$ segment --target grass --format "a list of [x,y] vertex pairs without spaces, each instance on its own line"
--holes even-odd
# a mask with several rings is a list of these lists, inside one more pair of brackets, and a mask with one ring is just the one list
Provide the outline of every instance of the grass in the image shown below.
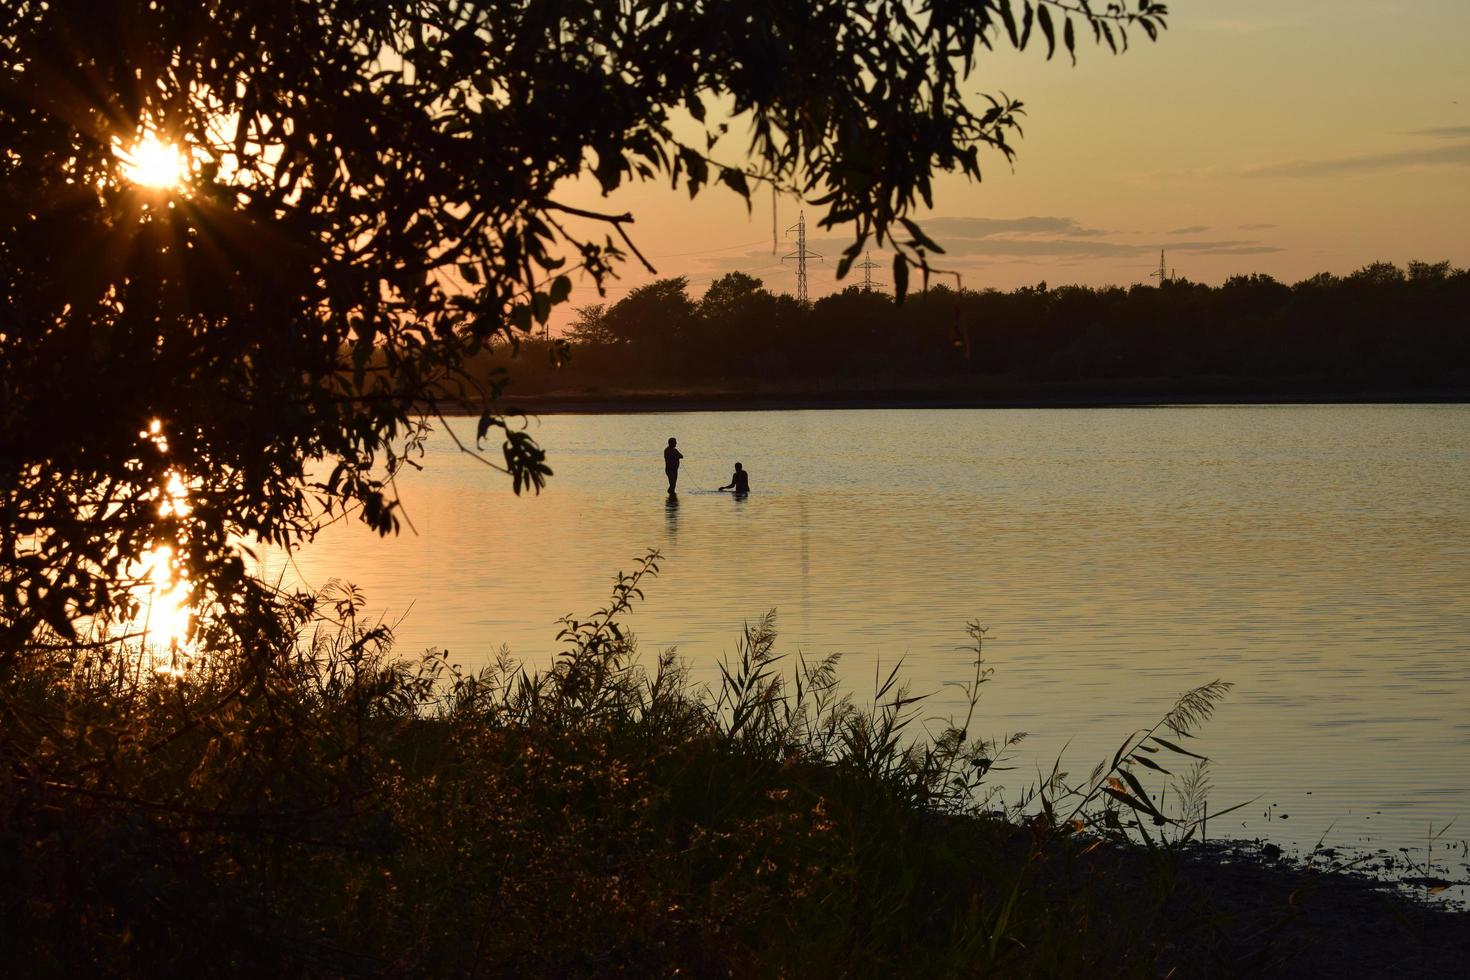
[[0,790],[0,942],[16,975],[572,976],[577,975],[1206,975],[1243,962],[1216,915],[1179,885],[1178,849],[1193,835],[1207,778],[1202,767],[1182,771],[1174,797],[1144,784],[1171,777],[1161,759],[1197,755],[1180,744],[1226,692],[1218,682],[1187,693],[1158,724],[1136,733],[1081,782],[1056,768],[1017,809],[996,812],[987,789],[1008,748],[971,735],[984,686],[983,629],[973,625],[974,673],[962,685],[969,710],[932,737],[913,724],[921,702],[892,670],[863,709],[839,691],[836,659],[780,658],[773,615],[748,626],[716,689],[696,688],[671,653],[644,664],[620,623],[658,566],[654,554],[618,580],[608,607],[562,626],[562,652],[547,672],[526,671],[506,655],[471,673],[432,653],[414,662],[392,658],[390,631],[361,620],[361,598],[348,590],[279,605],[287,628],[195,660],[182,675],[159,678],[122,650],[40,646],[3,682]]

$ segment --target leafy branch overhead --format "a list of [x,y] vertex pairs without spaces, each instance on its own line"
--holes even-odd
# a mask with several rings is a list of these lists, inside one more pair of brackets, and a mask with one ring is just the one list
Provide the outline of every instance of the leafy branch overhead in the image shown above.
[[[1134,27],[1156,37],[1167,11],[1157,3],[1095,7],[1084,0],[803,0],[799,2],[368,0],[180,4],[135,0],[25,0],[0,7],[0,485],[6,530],[0,552],[0,649],[10,649],[45,623],[65,633],[76,616],[119,608],[133,559],[161,543],[205,594],[240,595],[245,577],[235,540],[296,544],[347,510],[385,534],[399,526],[393,477],[421,440],[420,418],[468,406],[482,415],[474,452],[494,433],[515,489],[540,489],[550,472],[542,449],[496,406],[506,377],[484,382],[464,371],[465,359],[545,325],[581,275],[601,286],[636,249],[626,214],[589,211],[564,200],[574,180],[610,192],[629,182],[664,179],[695,194],[718,182],[748,200],[763,185],[801,195],[853,236],[841,273],[870,239],[893,245],[905,273],[941,250],[910,217],[932,199],[936,172],[981,176],[980,151],[988,146],[1010,159],[1020,103],[972,91],[982,52],[1003,45],[1076,53],[1078,24],[1116,51]],[[180,186],[158,190],[125,180],[121,156],[145,135],[182,148],[190,167]],[[162,515],[159,497],[170,484],[186,489],[192,506]]]

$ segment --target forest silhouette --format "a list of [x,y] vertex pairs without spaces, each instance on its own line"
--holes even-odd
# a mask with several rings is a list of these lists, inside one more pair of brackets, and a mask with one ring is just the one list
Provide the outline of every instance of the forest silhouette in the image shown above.
[[553,370],[546,358],[518,356],[511,395],[694,390],[807,390],[814,381],[834,392],[903,392],[918,398],[990,394],[1012,398],[1250,398],[1457,397],[1470,390],[1470,271],[1416,260],[1405,268],[1375,261],[1344,277],[1323,273],[1290,285],[1261,274],[1234,276],[1218,287],[1177,279],[1164,284],[1102,287],[1034,285],[1010,291],[957,289],[938,283],[899,302],[885,293],[853,286],[804,306],[740,271],[721,276],[696,300],[685,278],[666,278],[634,289],[617,302],[580,307],[569,331],[572,358]]

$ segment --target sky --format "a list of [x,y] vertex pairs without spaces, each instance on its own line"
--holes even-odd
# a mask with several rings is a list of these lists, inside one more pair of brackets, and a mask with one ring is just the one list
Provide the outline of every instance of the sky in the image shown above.
[[[972,80],[974,92],[1003,92],[1026,103],[1027,115],[1013,166],[996,154],[982,155],[982,183],[946,176],[937,183],[934,210],[919,217],[926,231],[948,250],[942,264],[961,273],[965,288],[1146,283],[1164,248],[1173,274],[1216,285],[1234,274],[1265,273],[1290,283],[1323,271],[1344,274],[1373,261],[1445,260],[1470,267],[1470,0],[1170,0],[1169,30],[1153,45],[1138,31],[1127,54],[1117,57],[1081,41],[1075,69],[1061,54],[1047,63],[1044,48],[990,55]],[[750,271],[776,292],[794,292],[794,265],[779,258],[795,249],[794,233],[772,245],[770,195],[761,193],[752,212],[732,193],[717,187],[694,201],[664,184],[621,189],[605,201],[586,184],[574,191],[576,204],[634,213],[631,234],[662,276],[687,275],[694,296],[726,270]],[[808,266],[813,299],[861,279],[861,270],[838,283],[834,267],[847,239],[810,229],[808,247],[826,257]],[[629,265],[605,297],[612,302],[653,276]],[[778,202],[778,228],[795,225],[802,204],[788,197]],[[580,282],[572,295],[573,306],[600,301],[590,282]],[[874,279],[888,283],[891,257],[874,250]]]

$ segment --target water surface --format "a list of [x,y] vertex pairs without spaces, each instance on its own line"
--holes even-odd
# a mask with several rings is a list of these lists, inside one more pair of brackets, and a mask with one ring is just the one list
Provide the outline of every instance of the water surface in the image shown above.
[[[786,652],[844,653],[844,678],[857,693],[871,692],[873,674],[901,657],[916,689],[936,691],[926,715],[946,714],[957,706],[948,683],[966,675],[965,622],[977,619],[990,627],[986,653],[996,672],[982,706],[986,733],[1032,732],[1015,758],[1021,782],[1063,751],[1072,771],[1086,772],[1133,728],[1152,724],[1181,690],[1220,677],[1237,687],[1197,744],[1216,760],[1212,809],[1259,797],[1210,834],[1422,850],[1426,833],[1458,818],[1448,837],[1463,841],[1470,823],[1470,406],[1281,406],[1084,410],[882,410],[551,416],[531,424],[557,473],[541,496],[514,497],[505,478],[435,437],[421,471],[399,480],[413,531],[386,542],[355,526],[332,527],[282,574],[316,588],[332,576],[356,582],[398,625],[401,652],[442,647],[463,664],[481,663],[503,644],[530,661],[549,658],[558,616],[589,613],[606,600],[612,574],[651,547],[663,552],[662,573],[629,621],[646,652],[675,645],[706,680],[745,622],[775,608]],[[672,435],[685,455],[677,504],[666,499],[661,450]],[[740,459],[755,491],[744,501],[716,492]]]

